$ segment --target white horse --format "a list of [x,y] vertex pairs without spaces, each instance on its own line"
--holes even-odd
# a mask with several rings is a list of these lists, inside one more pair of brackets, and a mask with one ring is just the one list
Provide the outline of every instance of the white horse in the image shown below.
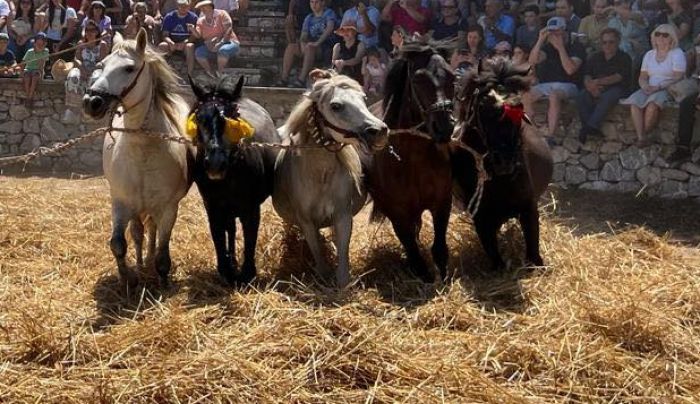
[[333,226],[339,263],[335,276],[338,287],[345,287],[349,282],[349,247],[353,217],[366,202],[366,192],[362,183],[362,172],[360,158],[355,147],[367,147],[377,151],[388,144],[388,128],[382,121],[372,115],[365,103],[365,95],[360,85],[352,79],[326,71],[315,70],[311,75],[317,78],[310,93],[297,105],[280,131],[282,135],[289,134],[285,142],[302,147],[281,152],[276,162],[273,195],[273,207],[283,219],[300,227],[314,257],[317,273],[323,277],[331,276],[332,272],[322,256],[319,228]]
[[[127,244],[125,237],[126,227],[130,225],[138,269],[143,266],[142,246],[145,226],[149,237],[148,243],[147,266],[155,265],[162,284],[166,286],[171,265],[169,242],[177,215],[179,201],[187,194],[192,182],[188,167],[191,155],[186,145],[130,133],[115,132],[105,137],[103,152],[103,169],[110,186],[112,209],[112,231],[110,246],[117,263],[121,278],[132,288],[137,284],[137,277],[128,267],[126,262]],[[118,111],[112,122],[114,127],[182,135],[189,108],[176,89],[177,76],[162,56],[147,46],[147,33],[142,28],[134,40],[123,40],[119,34],[115,34],[113,51],[98,67],[101,71],[83,99],[83,111],[96,118],[101,118],[111,111]]]

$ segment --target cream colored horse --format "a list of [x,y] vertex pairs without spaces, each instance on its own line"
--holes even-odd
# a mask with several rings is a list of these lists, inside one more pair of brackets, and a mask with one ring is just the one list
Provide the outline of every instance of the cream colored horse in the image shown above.
[[284,150],[279,154],[275,168],[273,195],[273,207],[285,221],[299,226],[313,255],[317,272],[325,278],[332,274],[322,255],[319,228],[333,226],[339,264],[334,276],[339,287],[345,287],[349,282],[349,247],[353,217],[366,203],[366,192],[363,184],[360,157],[355,147],[367,147],[373,151],[385,147],[388,142],[388,128],[382,121],[372,115],[366,106],[364,93],[361,86],[349,77],[317,70],[311,73],[321,79],[315,82],[311,91],[293,110],[285,125],[280,130],[282,136],[290,136],[286,141],[306,148]]
[[[110,186],[112,206],[112,233],[110,246],[117,263],[121,278],[132,288],[137,284],[138,278],[129,268],[126,261],[127,245],[124,232],[130,225],[138,269],[143,266],[142,247],[145,227],[149,237],[146,264],[155,266],[163,285],[167,284],[171,264],[169,241],[177,215],[179,202],[187,193],[192,182],[188,170],[191,153],[184,144],[133,134],[115,132],[105,137],[103,152],[103,169]],[[84,112],[98,119],[113,111],[118,111],[112,122],[113,126],[172,134],[184,134],[183,126],[190,107],[177,92],[177,76],[161,55],[148,48],[146,31],[141,29],[135,40],[123,40],[119,34],[115,34],[113,51],[100,63],[102,71],[83,99]]]

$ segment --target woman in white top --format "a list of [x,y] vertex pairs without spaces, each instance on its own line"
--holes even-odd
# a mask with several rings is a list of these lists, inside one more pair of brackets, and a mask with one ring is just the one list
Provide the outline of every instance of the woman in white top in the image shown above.
[[642,147],[650,144],[646,136],[657,124],[660,110],[672,99],[666,88],[683,78],[686,70],[686,59],[684,53],[678,46],[676,29],[671,24],[664,24],[657,27],[651,34],[651,41],[653,49],[647,52],[643,59],[639,80],[640,89],[620,103],[630,105],[633,124],[638,138],[638,146]]

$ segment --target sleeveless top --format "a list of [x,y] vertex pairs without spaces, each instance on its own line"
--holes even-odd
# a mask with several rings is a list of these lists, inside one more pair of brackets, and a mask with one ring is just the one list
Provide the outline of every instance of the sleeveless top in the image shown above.
[[95,70],[96,65],[99,60],[100,54],[100,47],[99,43],[90,47],[83,47],[81,50],[82,63],[86,71],[90,74]]
[[[339,59],[346,60],[352,59],[356,57],[358,47],[360,42],[357,39],[354,44],[348,49],[344,41],[339,42],[340,49],[339,54]],[[350,77],[356,80],[362,85],[363,79],[361,69],[361,62],[356,65],[352,66],[343,66],[341,73]]]

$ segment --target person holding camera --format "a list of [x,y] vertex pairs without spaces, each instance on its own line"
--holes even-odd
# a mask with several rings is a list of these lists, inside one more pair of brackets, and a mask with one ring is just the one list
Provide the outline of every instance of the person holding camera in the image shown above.
[[189,41],[195,29],[198,19],[197,15],[190,10],[189,0],[177,0],[177,8],[165,15],[162,24],[162,36],[163,40],[158,44],[158,49],[162,52],[168,54],[174,52],[184,52],[186,59],[187,71],[190,76],[194,69],[194,44]]
[[531,51],[529,58],[530,65],[535,67],[538,83],[523,95],[523,102],[526,113],[534,117],[534,102],[543,97],[547,97],[549,102],[547,116],[547,126],[546,135],[547,141],[551,144],[559,122],[559,117],[563,100],[575,97],[578,93],[577,83],[579,79],[579,71],[586,56],[584,47],[577,41],[571,41],[567,32],[567,21],[561,17],[552,17],[547,22],[546,26],[540,31],[538,39]]
[[428,31],[431,18],[431,13],[429,9],[420,6],[420,0],[395,0],[387,2],[382,11],[382,20],[393,25],[398,25],[405,29],[408,34],[412,35],[415,33],[424,34]]
[[127,39],[135,39],[141,27],[145,29],[150,43],[154,43],[154,31],[157,24],[156,20],[151,16],[147,14],[148,8],[147,4],[144,2],[138,2],[133,6],[134,11],[132,15],[128,16],[126,20],[126,24],[125,35]]
[[[217,72],[222,73],[230,58],[234,56],[239,52],[240,48],[239,40],[232,28],[232,21],[230,15],[225,11],[215,9],[212,0],[202,0],[194,7],[202,13],[191,36],[203,40],[203,44],[196,47],[194,53],[197,61],[207,73],[214,75]],[[217,60],[217,68],[216,72],[211,67],[209,61],[210,56],[216,56]]]

